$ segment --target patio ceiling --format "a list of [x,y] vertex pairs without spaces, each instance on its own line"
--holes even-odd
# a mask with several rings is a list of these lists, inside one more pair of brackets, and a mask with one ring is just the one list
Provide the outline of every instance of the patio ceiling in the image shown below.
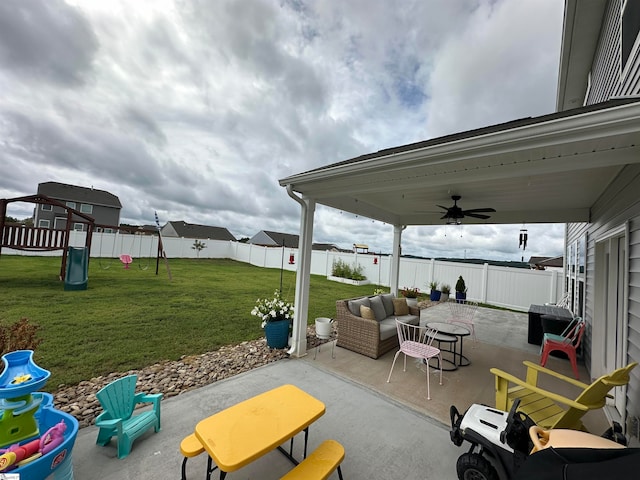
[[497,209],[488,221],[464,217],[463,224],[488,223],[503,224],[589,222],[591,208],[612,181],[626,165],[640,162],[640,98],[626,98],[534,118],[529,118],[384,150],[281,179],[280,184],[323,205],[395,225],[426,225],[443,224],[442,211],[435,205],[452,206],[451,195],[462,195],[458,205],[463,209],[490,207]]

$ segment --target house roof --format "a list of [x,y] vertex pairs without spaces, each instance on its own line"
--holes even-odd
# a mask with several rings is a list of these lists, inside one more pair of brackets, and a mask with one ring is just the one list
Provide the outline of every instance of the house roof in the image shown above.
[[532,256],[528,262],[531,265],[538,265],[548,267],[560,267],[560,268],[564,266],[564,261],[563,256],[552,257]]
[[[298,248],[299,240],[299,236],[295,234],[291,234],[266,230],[262,230],[261,233],[265,235],[273,242],[266,246],[283,246],[287,248]],[[256,236],[255,236],[250,239],[250,243],[256,243],[253,241]]]
[[235,237],[225,228],[221,227],[193,224],[182,221],[171,221],[166,223],[170,224],[176,232],[178,236],[182,237],[198,239],[204,239],[230,241],[236,241]]
[[37,193],[53,198],[64,201],[72,201],[76,202],[122,209],[122,205],[118,197],[108,191],[55,182],[45,182],[39,184]]
[[464,209],[491,207],[495,209],[488,220],[465,217],[462,223],[490,223],[503,224],[589,222],[591,208],[609,184],[627,165],[640,163],[640,101],[636,98],[624,98],[532,118],[527,118],[379,151],[281,179],[280,184],[321,204],[395,225],[432,225],[444,223],[442,210],[437,205],[452,206],[451,195],[462,195],[458,205]]

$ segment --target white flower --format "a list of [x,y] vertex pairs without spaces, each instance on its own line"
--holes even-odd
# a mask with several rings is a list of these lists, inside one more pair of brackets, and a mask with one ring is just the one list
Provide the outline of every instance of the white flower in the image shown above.
[[261,324],[263,329],[267,322],[284,319],[291,319],[293,316],[294,308],[292,304],[283,300],[282,300],[280,292],[276,290],[272,299],[257,299],[256,304],[251,311],[251,315],[260,317],[263,320]]

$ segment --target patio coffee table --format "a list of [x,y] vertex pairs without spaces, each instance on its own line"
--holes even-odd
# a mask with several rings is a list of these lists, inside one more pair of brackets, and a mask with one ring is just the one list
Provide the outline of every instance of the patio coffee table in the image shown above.
[[445,322],[429,322],[425,325],[430,328],[435,329],[440,333],[457,337],[460,339],[460,353],[457,352],[457,341],[453,345],[453,364],[457,367],[470,365],[470,360],[463,355],[463,341],[464,337],[471,335],[469,330],[459,325]]

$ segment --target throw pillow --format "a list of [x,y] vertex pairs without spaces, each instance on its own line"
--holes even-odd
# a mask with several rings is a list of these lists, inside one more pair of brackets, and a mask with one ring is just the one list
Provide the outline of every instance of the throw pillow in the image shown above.
[[383,302],[382,298],[379,296],[375,296],[370,298],[370,307],[373,311],[377,320],[380,321],[386,319],[387,315]]
[[394,296],[390,293],[386,294],[384,294],[380,295],[382,299],[386,314],[387,317],[390,316],[394,315],[394,311],[393,300]]
[[368,297],[364,297],[362,298],[348,301],[348,308],[353,315],[357,316],[361,316],[360,313],[360,305],[363,305],[368,307],[370,306],[370,302]]
[[407,315],[409,314],[409,308],[405,298],[394,298],[393,300],[394,310],[394,314],[398,316]]
[[362,305],[361,304],[360,309],[360,316],[363,318],[367,319],[376,320],[376,318],[373,310],[369,307]]

